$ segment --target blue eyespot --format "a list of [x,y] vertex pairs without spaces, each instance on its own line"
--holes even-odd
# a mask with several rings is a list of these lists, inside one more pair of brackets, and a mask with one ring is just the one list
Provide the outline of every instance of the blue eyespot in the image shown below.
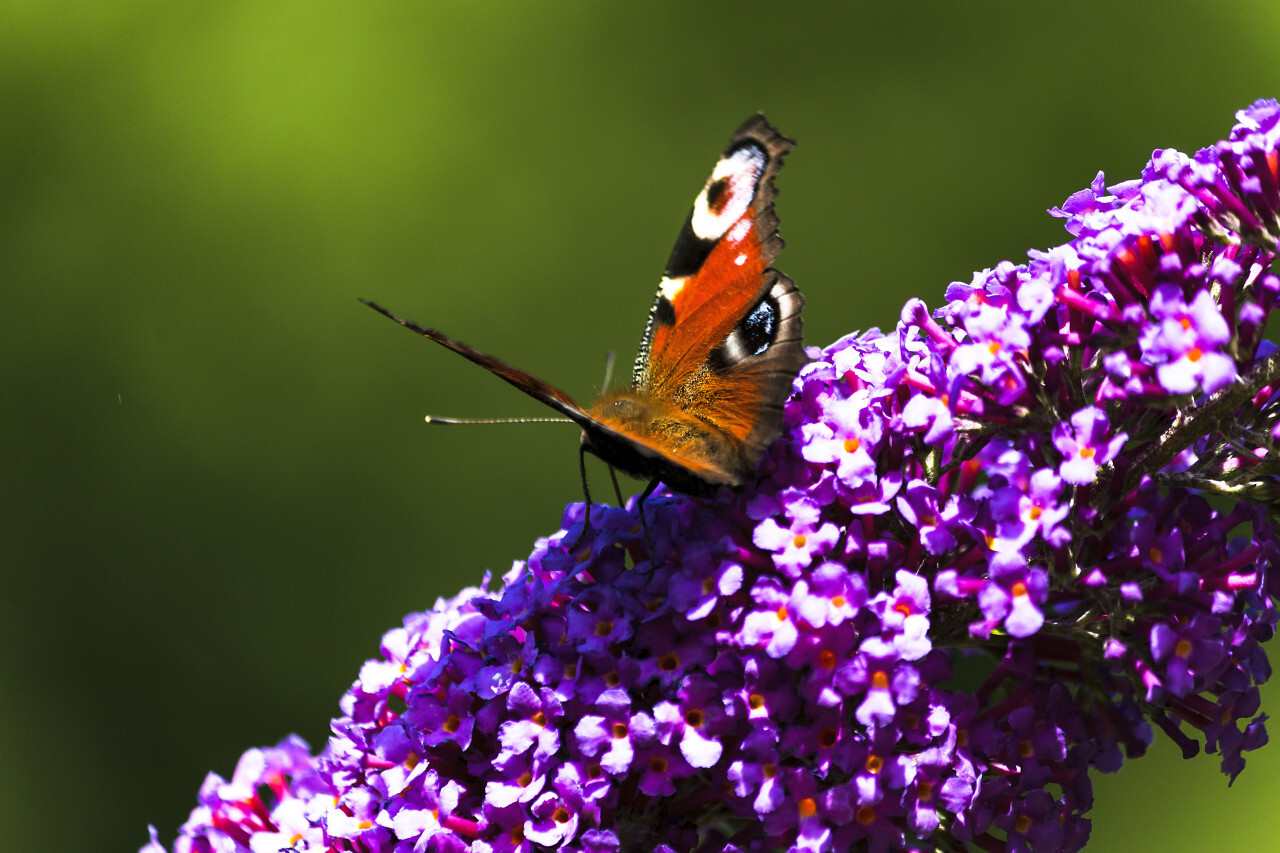
[[751,355],[759,355],[766,351],[775,339],[778,320],[778,304],[770,298],[765,298],[740,323],[735,332],[739,337],[742,345],[741,349]]

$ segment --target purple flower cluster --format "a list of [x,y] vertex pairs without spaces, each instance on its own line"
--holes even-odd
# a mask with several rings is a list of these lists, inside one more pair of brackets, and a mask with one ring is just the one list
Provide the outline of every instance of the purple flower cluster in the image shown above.
[[1280,230],[1280,105],[1262,100],[1242,112],[1229,140],[1191,157],[1158,151],[1140,179],[1108,188],[1101,177],[1053,213],[1066,219],[1070,242],[953,285],[937,313],[912,299],[894,333],[853,335],[810,355],[786,407],[785,434],[766,455],[757,485],[703,502],[659,491],[642,510],[598,507],[577,550],[585,507],[570,505],[564,526],[503,577],[500,589],[470,589],[393,629],[345,696],[328,745],[315,757],[297,739],[246,754],[229,783],[212,774],[174,848],[178,853],[310,851],[762,851],[803,850],[1076,851],[1088,840],[1092,770],[1113,771],[1151,743],[1154,724],[1193,755],[1203,744],[1232,779],[1266,737],[1257,688],[1270,674],[1260,643],[1273,634],[1280,541],[1269,513],[1280,503],[1280,353],[1260,335],[1280,288],[1271,267]]

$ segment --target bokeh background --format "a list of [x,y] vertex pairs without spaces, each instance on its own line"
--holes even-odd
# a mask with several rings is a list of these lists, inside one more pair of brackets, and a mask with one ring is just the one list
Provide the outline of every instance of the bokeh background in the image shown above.
[[[321,746],[339,696],[400,617],[521,558],[578,495],[575,430],[551,426],[429,429],[422,415],[540,415],[539,406],[467,363],[399,329],[355,302],[369,297],[533,371],[583,399],[595,393],[609,349],[630,360],[672,240],[716,155],[740,121],[760,109],[799,142],[779,180],[785,269],[806,293],[806,339],[824,344],[851,330],[893,325],[903,299],[916,294],[936,306],[947,283],[1066,236],[1044,212],[1104,170],[1114,181],[1136,176],[1154,147],[1194,150],[1225,135],[1235,109],[1280,91],[1280,5],[1273,0],[1137,3],[570,3],[0,2],[0,787],[5,850],[136,850],[150,821],[170,840],[210,768],[229,775],[241,750],[296,732]],[[1097,782],[1093,851],[1257,849],[1256,840],[1280,837],[1280,762],[1274,749],[1256,756],[1229,793],[1214,755],[1184,763],[1164,739],[1149,757]]]

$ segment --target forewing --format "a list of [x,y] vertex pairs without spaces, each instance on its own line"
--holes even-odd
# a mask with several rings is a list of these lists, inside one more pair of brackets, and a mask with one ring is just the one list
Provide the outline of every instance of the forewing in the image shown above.
[[699,196],[679,236],[658,290],[634,373],[634,389],[702,423],[716,450],[717,465],[738,480],[748,476],[765,448],[781,431],[782,405],[804,360],[801,317],[803,298],[792,280],[769,267],[783,245],[774,208],[774,178],[791,143],[759,115],[745,123],[732,138]]
[[715,347],[719,346],[768,291],[764,273],[782,247],[773,206],[776,191],[772,181],[793,142],[775,129],[759,114],[748,121],[735,133],[697,199],[680,233],[659,286],[633,373],[634,386],[661,396],[675,396],[681,386],[695,377]]

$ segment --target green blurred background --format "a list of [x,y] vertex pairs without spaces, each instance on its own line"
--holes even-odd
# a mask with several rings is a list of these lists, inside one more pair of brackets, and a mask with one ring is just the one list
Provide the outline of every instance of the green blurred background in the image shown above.
[[[0,2],[0,657],[0,816],[7,850],[136,850],[150,821],[170,840],[209,768],[229,775],[241,750],[297,732],[321,746],[340,694],[400,617],[520,559],[578,495],[575,431],[558,427],[427,429],[422,415],[540,415],[537,403],[355,303],[371,297],[590,398],[611,348],[628,364],[673,238],[716,155],[738,123],[759,109],[799,142],[779,180],[781,229],[790,244],[778,263],[805,291],[807,340],[818,344],[871,325],[892,326],[903,299],[917,294],[936,306],[947,283],[1065,236],[1044,212],[1105,169],[1113,181],[1135,176],[1154,147],[1198,148],[1225,135],[1235,109],[1280,91],[1280,5],[1273,1],[1203,3],[769,4],[58,2]],[[1256,756],[1230,793],[1213,756],[1183,763],[1162,739],[1151,757],[1098,782],[1093,851],[1208,850],[1278,836],[1276,750]]]

